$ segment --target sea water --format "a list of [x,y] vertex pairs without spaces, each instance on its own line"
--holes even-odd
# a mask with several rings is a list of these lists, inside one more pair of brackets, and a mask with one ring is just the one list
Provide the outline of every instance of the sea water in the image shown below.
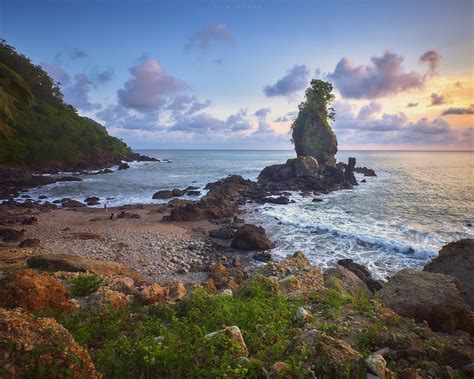
[[[470,152],[347,151],[339,151],[337,159],[346,163],[349,156],[357,157],[357,166],[366,166],[374,169],[378,177],[366,177],[356,173],[357,180],[367,179],[351,190],[343,190],[322,196],[323,202],[312,202],[312,198],[303,198],[297,192],[292,196],[297,202],[286,205],[261,205],[249,204],[247,217],[250,221],[261,222],[278,245],[273,254],[279,258],[300,249],[314,262],[324,267],[334,266],[338,259],[349,258],[368,266],[378,278],[385,278],[397,270],[407,267],[419,269],[436,255],[444,243],[474,235],[474,192],[474,154]],[[168,159],[172,163],[156,162],[133,162],[129,170],[115,171],[111,174],[82,176],[82,182],[64,182],[28,191],[33,198],[46,194],[49,201],[66,197],[82,201],[89,196],[98,196],[112,206],[137,203],[159,203],[163,200],[152,200],[153,193],[162,189],[184,188],[190,185],[202,188],[210,182],[234,173],[254,181],[264,166],[284,162],[295,155],[293,151],[174,151],[156,150],[139,152],[160,159]]]

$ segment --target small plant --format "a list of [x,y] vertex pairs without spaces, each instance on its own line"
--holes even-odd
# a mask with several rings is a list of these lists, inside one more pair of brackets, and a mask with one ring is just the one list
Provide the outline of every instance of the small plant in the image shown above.
[[72,279],[70,283],[71,285],[71,293],[73,297],[83,297],[88,295],[98,290],[99,287],[103,284],[104,280],[100,276],[94,275],[88,275],[86,276],[79,276]]
[[364,330],[359,334],[358,342],[357,343],[358,349],[362,354],[367,355],[373,351],[376,346],[377,340],[381,327],[380,323],[375,323],[370,325]]

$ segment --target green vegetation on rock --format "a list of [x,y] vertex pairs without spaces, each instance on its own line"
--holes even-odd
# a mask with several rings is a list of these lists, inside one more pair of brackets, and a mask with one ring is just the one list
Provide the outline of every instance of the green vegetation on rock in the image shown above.
[[330,120],[334,121],[335,117],[335,112],[331,105],[334,100],[334,96],[332,93],[333,88],[331,84],[324,81],[315,79],[311,81],[311,85],[306,91],[306,100],[299,105],[299,113],[292,125],[292,140],[295,145],[295,149],[298,156],[312,156],[316,158],[321,165],[334,164],[337,151],[337,139],[329,124]]
[[29,59],[1,40],[0,45],[0,166],[28,166],[46,164],[75,163],[92,159],[101,160],[109,160],[119,157],[127,157],[131,152],[125,143],[116,138],[109,136],[105,128],[96,122],[88,118],[79,116],[76,110],[70,105],[64,103],[59,82],[55,83],[41,67],[32,63]]

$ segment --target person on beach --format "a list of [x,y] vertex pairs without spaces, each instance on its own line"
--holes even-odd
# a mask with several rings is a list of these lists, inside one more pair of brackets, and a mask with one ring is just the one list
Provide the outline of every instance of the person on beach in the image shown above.
[[107,201],[105,204],[104,202],[104,207],[105,213],[107,213],[107,209],[108,203]]

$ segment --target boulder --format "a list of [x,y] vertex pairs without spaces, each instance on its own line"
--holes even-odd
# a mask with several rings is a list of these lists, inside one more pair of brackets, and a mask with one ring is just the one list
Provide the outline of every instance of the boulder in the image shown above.
[[21,307],[32,312],[44,312],[52,310],[65,314],[73,312],[76,308],[74,304],[70,301],[70,296],[69,292],[58,280],[47,274],[42,274],[30,269],[24,269],[12,273],[0,281],[0,303],[5,307],[10,308]]
[[123,293],[105,288],[102,288],[95,292],[94,292],[88,296],[81,299],[81,308],[86,310],[91,313],[99,313],[103,311],[107,311],[109,309],[117,309],[115,310],[126,308],[131,302],[131,298]]
[[293,339],[292,343],[289,350],[290,354],[293,354],[304,357],[304,361],[299,363],[303,366],[309,366],[309,368],[318,367],[319,371],[332,378],[359,377],[357,374],[361,367],[361,363],[362,355],[351,347],[347,342],[329,336],[315,329],[303,330],[301,334]]
[[40,240],[38,239],[24,239],[19,245],[19,247],[24,248],[32,248],[39,247],[40,245]]
[[159,284],[154,284],[145,288],[140,292],[139,297],[140,301],[144,304],[147,305],[159,302],[164,302],[166,295],[166,288],[163,287]]
[[260,262],[264,262],[266,263],[271,261],[272,259],[272,255],[270,252],[266,251],[262,251],[258,252],[253,255],[253,259]]
[[172,195],[175,197],[179,197],[184,195],[185,193],[185,191],[180,189],[173,189],[172,191]]
[[256,250],[266,250],[274,248],[275,244],[266,236],[264,228],[251,224],[243,224],[236,232],[232,241],[231,246],[232,247],[239,250],[249,251]]
[[358,296],[362,294],[368,297],[372,297],[372,294],[363,281],[356,275],[352,272],[348,270],[343,267],[338,267],[336,268],[330,268],[324,272],[324,282],[326,287],[335,289],[341,291],[346,292],[353,296]]
[[426,321],[434,331],[451,332],[460,328],[474,336],[474,315],[457,288],[455,279],[442,274],[427,272],[421,272],[411,269],[403,269],[391,277],[383,286],[380,292],[383,302],[400,315],[413,318],[417,321]]
[[457,280],[462,295],[471,308],[471,310],[474,310],[474,239],[462,239],[462,240],[450,243],[442,247],[437,257],[434,259],[424,267],[424,271],[435,272],[451,276]]
[[15,242],[20,240],[23,236],[25,232],[25,228],[19,231],[18,230],[9,228],[5,228],[0,230],[0,239],[3,239],[4,242]]
[[84,207],[87,205],[79,201],[73,200],[65,200],[67,201],[63,201],[61,205],[66,208],[75,208]]
[[122,170],[129,169],[130,167],[128,163],[124,162],[122,163],[118,166],[118,170]]
[[144,280],[138,272],[121,263],[104,261],[90,259],[79,256],[64,254],[43,254],[33,256],[27,259],[27,263],[29,267],[45,270],[58,271],[81,272],[88,272],[102,276],[115,275],[123,275],[132,278],[137,284],[145,282]]
[[360,173],[367,177],[373,177],[377,176],[374,170],[366,167],[365,166],[363,167],[356,167],[354,168],[354,172]]
[[188,190],[187,192],[186,190],[186,195],[191,196],[197,196],[201,195],[201,192],[197,190]]
[[169,190],[159,190],[161,191],[157,191],[152,197],[154,199],[169,199],[173,197],[173,191]]
[[351,259],[342,259],[337,261],[338,264],[343,267],[352,272],[360,278],[366,285],[369,290],[373,293],[376,291],[381,289],[382,285],[376,280],[372,276],[372,275],[366,266],[359,264],[355,262]]
[[84,199],[85,204],[86,203],[93,202],[99,202],[100,198],[96,196],[91,196]]
[[277,204],[284,205],[289,204],[290,200],[288,197],[284,196],[280,196],[275,198],[271,197],[267,197],[265,198],[265,202],[273,204]]
[[234,237],[235,232],[232,228],[227,226],[224,226],[217,229],[210,230],[209,232],[209,236],[213,238],[226,240],[231,239]]
[[214,285],[216,289],[220,290],[223,289],[228,288],[232,290],[236,289],[239,285],[247,276],[245,272],[237,268],[227,268],[222,264],[220,263],[213,266],[209,275],[209,279],[211,279],[213,284],[209,283],[211,286]]
[[103,376],[97,372],[87,350],[74,341],[70,333],[60,324],[51,318],[36,318],[18,310],[9,311],[0,307],[0,356],[2,377],[17,378],[23,378],[40,377],[42,372],[47,377],[64,378],[62,377],[99,379]]
[[318,161],[312,156],[298,156],[296,159],[292,160],[295,175],[298,177],[314,177],[318,175],[320,167]]

